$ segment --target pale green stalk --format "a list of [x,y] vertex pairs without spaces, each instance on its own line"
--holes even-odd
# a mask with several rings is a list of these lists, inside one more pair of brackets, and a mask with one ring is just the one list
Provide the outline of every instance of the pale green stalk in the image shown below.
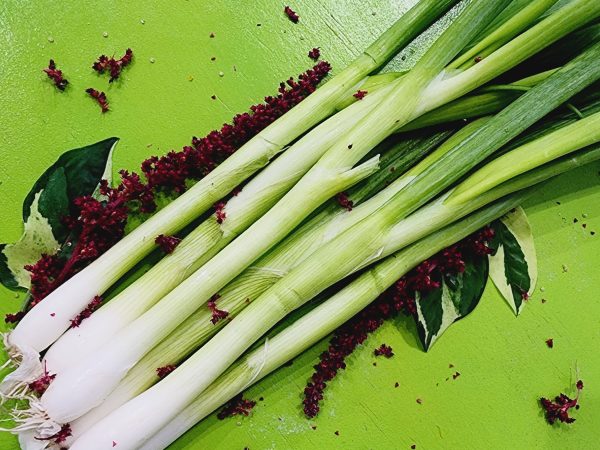
[[[96,424],[75,442],[72,449],[89,449],[109,428],[114,439],[125,442],[125,448],[136,448],[144,442],[144,436],[161,428],[217,378],[250,345],[266,332],[273,324],[332,284],[350,273],[398,250],[411,241],[391,243],[388,238],[391,231],[395,236],[397,219],[414,210],[435,195],[432,185],[440,192],[476,164],[574,94],[600,78],[600,64],[597,57],[600,52],[598,45],[529,91],[464,141],[439,159],[438,163],[424,170],[404,189],[379,210],[322,247],[262,295],[183,364],[170,376],[118,409]],[[158,412],[142,424],[133,420],[149,408]],[[448,165],[446,161],[459,161],[463,166]],[[448,223],[448,219],[443,217],[438,226]],[[56,379],[45,395],[56,385]],[[466,207],[460,211],[469,213]]]
[[160,234],[173,235],[210,208],[214,203],[224,197],[243,181],[263,167],[288,144],[330,115],[334,113],[339,99],[348,89],[387,61],[431,23],[455,4],[457,0],[425,0],[420,2],[403,16],[348,67],[294,108],[261,132],[186,192],[134,230],[85,269],[74,276],[35,306],[11,333],[9,340],[12,347],[41,351],[45,349],[69,328],[71,319],[84,309],[93,297],[103,293],[139,261],[155,248],[154,238]]
[[[310,347],[318,342],[353,317],[384,292],[396,281],[421,261],[462,239],[521,203],[528,193],[522,191],[505,198],[433,234],[390,256],[370,269],[333,296],[271,338],[238,361],[211,385],[183,411],[144,445],[141,450],[160,450],[165,448],[193,426],[219,407]],[[545,180],[567,171],[600,159],[600,146],[594,149],[582,152],[570,158],[566,158],[521,177],[522,188]]]

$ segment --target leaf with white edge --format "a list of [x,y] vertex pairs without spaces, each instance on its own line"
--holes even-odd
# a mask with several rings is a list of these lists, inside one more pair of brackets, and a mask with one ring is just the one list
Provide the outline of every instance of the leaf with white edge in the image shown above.
[[69,231],[62,223],[62,218],[73,212],[73,200],[79,196],[98,195],[98,187],[101,179],[111,179],[112,166],[111,159],[118,138],[109,138],[91,145],[68,151],[61,155],[54,164],[47,169],[34,184],[23,203],[24,233],[16,244],[0,244],[0,282],[9,289],[30,288],[30,274],[23,267],[38,261],[43,254],[53,254],[58,251],[69,235]]
[[453,323],[467,316],[475,309],[484,291],[488,275],[488,259],[481,257],[466,261],[465,271],[457,275],[443,277],[440,287],[422,296],[417,292],[415,298],[417,312],[415,316],[419,338],[425,351],[429,350],[434,343]]
[[523,209],[519,207],[509,213],[500,220],[493,223],[492,227],[495,232],[495,236],[489,246],[495,251],[489,258],[490,262],[490,277],[500,293],[505,299],[516,314],[520,313],[524,305],[524,299],[528,299],[535,287],[537,279],[537,259],[530,225]]
[[48,219],[44,217],[40,214],[38,204],[44,192],[43,190],[35,196],[30,208],[30,213],[27,221],[24,227],[24,232],[19,241],[14,244],[4,245],[2,249],[2,260],[9,273],[3,273],[3,278],[7,278],[10,284],[6,285],[8,287],[20,287],[28,289],[30,286],[30,274],[23,268],[29,264],[35,264],[42,254],[52,254],[56,252],[60,246],[59,242],[55,239]]

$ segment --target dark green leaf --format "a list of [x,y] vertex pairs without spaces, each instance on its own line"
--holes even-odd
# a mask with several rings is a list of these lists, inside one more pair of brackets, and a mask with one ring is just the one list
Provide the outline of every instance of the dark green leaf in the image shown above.
[[415,318],[418,334],[424,350],[428,351],[433,344],[450,325],[471,313],[479,302],[485,287],[488,275],[488,258],[478,257],[466,262],[465,271],[457,275],[445,276],[442,281],[440,288],[434,290],[423,296],[416,294],[417,312]]
[[13,290],[19,287],[19,285],[10,269],[7,264],[7,258],[3,251],[6,245],[7,244],[0,244],[0,283],[6,287]]

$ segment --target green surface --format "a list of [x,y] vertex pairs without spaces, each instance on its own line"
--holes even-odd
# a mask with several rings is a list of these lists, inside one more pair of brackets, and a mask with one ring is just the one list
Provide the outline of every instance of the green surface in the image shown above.
[[[447,332],[427,355],[420,350],[414,326],[403,320],[387,324],[350,358],[347,369],[328,388],[322,413],[312,422],[301,415],[301,393],[318,355],[326,345],[322,343],[247,392],[250,398],[263,397],[249,418],[219,421],[212,415],[172,447],[178,449],[244,449],[287,448],[404,449],[416,443],[418,449],[490,448],[499,449],[597,449],[600,436],[600,364],[597,351],[600,340],[600,305],[596,302],[600,281],[596,267],[600,250],[600,164],[557,179],[525,205],[537,241],[540,274],[537,288],[518,320],[490,285],[476,312]],[[278,81],[302,72],[312,63],[305,54],[316,45],[338,71],[412,2],[408,0],[302,0],[293,5],[302,18],[296,26],[282,15],[283,3],[271,0],[165,1],[95,1],[5,0],[0,3],[0,221],[0,241],[13,242],[21,235],[21,202],[34,181],[64,151],[115,135],[121,138],[115,157],[115,168],[136,169],[143,158],[187,144],[193,134],[201,136],[276,89]],[[586,385],[575,425],[551,427],[544,422],[536,398],[555,394],[572,384],[576,367]],[[121,55],[128,46],[134,49],[135,62],[113,86],[89,68],[100,53]],[[58,92],[41,71],[53,57],[71,83],[66,92]],[[112,111],[104,115],[83,91],[90,86],[107,92]],[[0,312],[16,311],[22,300],[0,287]],[[371,351],[385,341],[397,354],[391,360],[375,359]],[[0,446],[1,450],[17,448],[14,438],[2,432]],[[555,348],[549,350],[543,341],[554,337]]]

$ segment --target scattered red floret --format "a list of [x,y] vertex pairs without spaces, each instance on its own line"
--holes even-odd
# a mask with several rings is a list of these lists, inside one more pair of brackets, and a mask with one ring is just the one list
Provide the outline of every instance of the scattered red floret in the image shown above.
[[92,88],[87,88],[86,91],[91,97],[95,99],[100,106],[101,108],[102,113],[107,113],[105,112],[109,111],[109,106],[106,95],[105,93]]
[[62,71],[56,68],[55,60],[50,59],[49,64],[47,68],[42,70],[47,74],[48,78],[52,79],[54,84],[59,90],[64,91],[69,83],[63,76]]
[[285,6],[284,11],[284,13],[288,16],[289,20],[293,22],[294,23],[298,23],[299,21],[299,17],[297,13],[288,6]]
[[103,300],[101,296],[95,296],[93,300],[88,304],[86,308],[73,319],[71,321],[71,328],[79,327],[83,320],[90,317],[94,311],[98,309],[101,305]]
[[229,313],[228,311],[218,309],[216,302],[220,297],[220,295],[215,293],[208,303],[208,307],[212,313],[211,322],[214,324],[228,317]]
[[336,199],[339,205],[348,210],[348,211],[352,211],[354,204],[352,200],[351,200],[346,192],[341,192],[336,195]]
[[478,56],[474,58],[474,62],[477,63],[481,62],[484,59],[480,56]]
[[553,340],[552,338],[545,340],[546,345],[550,348],[553,348],[554,342],[553,344]]
[[222,224],[226,217],[226,214],[224,210],[226,203],[222,201],[215,204],[215,215],[217,223]]
[[465,260],[490,254],[491,250],[486,246],[493,236],[493,230],[488,227],[481,231],[446,249],[422,263],[398,281],[377,300],[335,331],[326,351],[321,354],[319,363],[314,366],[315,370],[304,391],[304,414],[311,419],[318,414],[326,383],[334,378],[339,370],[346,367],[345,358],[351,354],[355,348],[366,340],[369,334],[375,331],[387,320],[402,312],[409,315],[416,315],[415,292],[425,293],[440,287],[439,280],[442,274],[458,274],[465,270]]
[[317,47],[312,49],[308,52],[308,57],[316,61],[319,59],[320,55],[320,49]]
[[225,406],[217,415],[218,419],[223,420],[228,417],[231,417],[237,415],[241,415],[248,416],[250,412],[256,404],[255,401],[248,400],[243,398],[243,394],[238,394],[238,395],[225,405]]
[[164,253],[168,254],[172,253],[182,240],[174,236],[167,236],[162,234],[156,237],[155,242],[161,249]]
[[353,98],[354,97],[359,100],[362,100],[368,93],[368,91],[360,90],[357,91],[357,92],[353,94]]
[[394,356],[393,350],[392,347],[385,344],[380,344],[382,345],[378,348],[374,350],[374,355],[377,356],[385,356],[386,358],[390,358]]
[[66,441],[72,434],[71,427],[69,423],[62,425],[60,430],[55,434],[49,437],[45,438],[41,438],[35,437],[35,439],[43,441],[44,440],[48,441],[52,440],[56,444],[60,444]]
[[160,367],[156,369],[157,375],[159,379],[163,379],[164,378],[175,370],[178,367],[175,365],[165,365],[167,366]]
[[548,423],[553,424],[557,421],[565,423],[572,423],[576,420],[569,416],[569,410],[573,408],[578,409],[579,407],[578,402],[581,390],[583,389],[583,382],[580,380],[576,382],[577,394],[575,398],[573,399],[562,393],[560,395],[556,396],[554,401],[542,397],[540,400],[542,406],[545,411],[545,416]]
[[16,323],[20,321],[25,315],[24,311],[19,311],[19,312],[12,314],[14,313],[7,313],[5,316],[5,320],[4,318],[5,323]]
[[29,389],[38,395],[42,396],[56,376],[56,374],[50,374],[47,370],[46,365],[44,361],[44,374],[39,378],[28,385]]
[[[151,157],[142,163],[142,171],[148,181],[144,183],[138,174],[121,171],[121,183],[113,189],[104,180],[100,188],[102,199],[85,196],[74,200],[74,215],[64,219],[73,236],[64,246],[69,249],[68,254],[43,255],[37,263],[25,267],[31,274],[31,308],[68,279],[96,259],[122,237],[128,217],[132,212],[151,213],[157,208],[154,199],[155,192],[164,189],[177,193],[185,191],[187,180],[196,180],[202,178],[249,140],[312,93],[329,72],[331,68],[327,62],[321,62],[299,76],[297,81],[290,79],[280,84],[278,95],[266,97],[264,103],[252,106],[250,112],[235,116],[232,124],[226,124],[218,131],[213,131],[203,138],[193,138],[191,146],[185,146],[181,152],[172,151],[161,157]],[[14,322],[22,318],[21,313],[6,315],[5,321]],[[225,317],[228,313],[215,309],[215,318]]]
[[114,59],[114,57],[109,57],[105,55],[101,55],[97,60],[91,67],[100,74],[107,72],[110,74],[110,78],[109,82],[113,82],[114,80],[118,79],[120,75],[122,70],[131,63],[133,58],[133,54],[132,49],[128,48],[125,53],[123,57],[119,59]]

